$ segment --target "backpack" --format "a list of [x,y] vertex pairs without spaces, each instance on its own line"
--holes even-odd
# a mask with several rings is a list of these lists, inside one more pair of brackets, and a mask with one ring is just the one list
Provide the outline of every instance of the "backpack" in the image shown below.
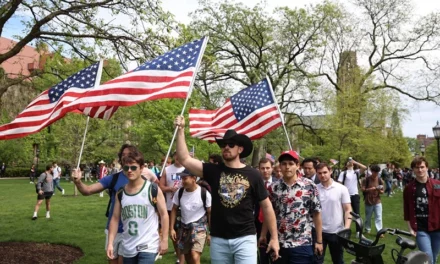
[[[346,176],[347,172],[347,170],[343,171],[343,179],[342,184],[345,185]],[[358,171],[354,171],[356,175],[357,179],[358,185],[360,185],[359,183],[360,173]]]
[[[38,181],[36,185],[35,183],[36,193],[38,194],[39,193],[38,186]],[[42,183],[41,184],[41,190],[43,187],[43,183],[46,179],[47,175],[48,174],[44,173],[45,175],[45,177]]]
[[[205,210],[207,209],[206,204],[206,193],[208,190],[211,194],[211,188],[209,184],[204,180],[200,180],[196,183],[201,187],[201,196]],[[178,198],[179,204],[180,206],[180,201],[183,194],[184,189],[183,187],[179,189],[178,194]]]
[[[365,188],[368,188],[369,184],[369,178],[371,177],[366,177],[365,180]],[[383,180],[380,178],[378,178],[379,185],[382,185],[383,187]],[[367,197],[367,192],[363,192],[363,199],[365,202],[366,195]]]
[[[109,187],[108,189],[109,199],[108,204],[105,215],[108,219],[109,213],[109,212],[111,204],[111,197],[113,193],[113,192],[117,192],[117,190],[115,191],[114,189],[118,179],[121,172],[119,172],[112,175],[113,176]],[[145,180],[147,180],[144,176],[140,176]],[[157,191],[156,189],[156,195],[153,197],[157,197]],[[157,199],[156,202],[157,204]],[[157,186],[156,187],[157,189]]]
[[[149,192],[151,196],[151,202],[154,208],[157,213],[157,203],[158,187],[157,183],[152,182],[151,186],[150,184]],[[122,191],[124,188],[125,187],[121,187],[118,192],[117,195],[120,202],[122,199]],[[148,179],[143,178],[146,180]]]

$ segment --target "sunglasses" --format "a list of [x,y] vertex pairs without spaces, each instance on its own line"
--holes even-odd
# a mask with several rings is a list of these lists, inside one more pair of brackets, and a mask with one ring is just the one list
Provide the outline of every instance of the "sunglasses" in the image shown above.
[[132,171],[136,171],[138,168],[138,166],[125,166],[127,165],[123,166],[123,170],[126,171],[128,171],[130,169]]
[[234,142],[219,142],[218,144],[220,148],[225,148],[226,146],[226,145],[230,148],[234,148],[237,144]]

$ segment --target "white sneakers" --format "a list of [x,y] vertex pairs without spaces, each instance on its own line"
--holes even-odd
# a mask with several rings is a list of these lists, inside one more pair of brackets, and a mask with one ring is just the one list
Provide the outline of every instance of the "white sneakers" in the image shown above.
[[46,218],[49,219],[50,217],[50,212],[46,212]]
[[62,193],[63,196],[65,194],[65,190],[63,188]]

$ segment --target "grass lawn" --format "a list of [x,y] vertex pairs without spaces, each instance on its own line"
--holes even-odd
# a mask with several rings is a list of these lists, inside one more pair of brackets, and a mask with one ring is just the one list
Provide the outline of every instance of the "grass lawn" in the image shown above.
[[[51,202],[51,219],[45,219],[45,209],[44,202],[39,212],[39,218],[35,221],[31,220],[36,200],[35,187],[26,179],[14,180],[6,179],[0,181],[0,228],[0,241],[26,241],[68,244],[80,247],[85,255],[76,263],[106,263],[106,255],[104,249],[105,236],[104,231],[106,221],[105,212],[108,201],[108,196],[101,198],[97,195],[86,197],[81,195],[73,197],[74,184],[62,181],[61,185],[66,191],[65,196],[61,196],[61,193],[57,191]],[[406,224],[403,220],[402,203],[402,195],[399,191],[393,198],[383,197],[383,217],[384,227],[407,229]],[[394,236],[388,235],[381,241],[387,245],[383,255],[385,263],[392,263],[390,252],[391,248],[397,248]],[[169,253],[156,263],[175,263],[175,256],[172,249],[173,244],[169,243]],[[207,246],[202,256],[202,263],[210,263],[209,256],[209,250]],[[348,264],[355,257],[345,253],[345,259]],[[331,263],[328,252],[325,263]],[[361,205],[362,216],[364,216],[364,209]]]

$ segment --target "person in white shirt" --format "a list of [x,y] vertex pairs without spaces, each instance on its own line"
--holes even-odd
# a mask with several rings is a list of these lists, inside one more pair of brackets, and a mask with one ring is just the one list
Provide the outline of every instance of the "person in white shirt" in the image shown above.
[[[346,170],[342,171],[339,176],[337,181],[341,183],[347,187],[350,195],[351,204],[353,212],[359,215],[360,213],[360,201],[359,190],[358,186],[360,186],[360,176],[367,168],[366,166],[356,161],[349,157],[349,161],[346,164]],[[356,165],[361,169],[354,169],[354,165]],[[357,229],[357,233],[361,232]]]
[[[179,174],[185,169],[180,163],[175,152],[172,155],[174,163],[166,167],[163,172],[161,176],[159,181],[159,185],[162,191],[165,195],[166,200],[166,204],[169,217],[171,217],[171,213],[173,206],[173,198],[174,196],[181,186],[181,178]],[[177,256],[179,256],[175,263],[184,263],[184,255],[179,253],[180,251],[175,241],[173,241],[173,245]]]
[[[173,197],[173,207],[171,212],[170,225],[170,234],[173,241],[177,243],[181,254],[183,254],[187,263],[192,264],[200,264],[200,259],[206,241],[209,246],[210,237],[208,231],[208,227],[210,224],[211,209],[212,197],[208,190],[200,186],[196,182],[196,176],[191,173],[187,170],[182,171],[184,172],[179,173],[183,186]],[[174,228],[176,222],[177,214],[180,206],[181,215],[178,233]]]
[[53,195],[55,195],[56,188],[57,189],[62,192],[62,194],[63,196],[65,192],[63,188],[59,185],[61,174],[61,169],[57,164],[56,162],[53,162],[53,184],[54,186]]
[[333,181],[331,177],[332,173],[331,167],[325,163],[321,163],[316,166],[316,171],[319,178],[320,182],[317,186],[319,193],[319,197],[322,208],[321,214],[322,220],[322,228],[323,250],[322,258],[316,263],[323,263],[327,245],[329,246],[331,256],[333,264],[343,264],[343,247],[339,242],[336,233],[345,228],[350,228],[351,220],[350,213],[352,210],[350,196],[347,187]]

